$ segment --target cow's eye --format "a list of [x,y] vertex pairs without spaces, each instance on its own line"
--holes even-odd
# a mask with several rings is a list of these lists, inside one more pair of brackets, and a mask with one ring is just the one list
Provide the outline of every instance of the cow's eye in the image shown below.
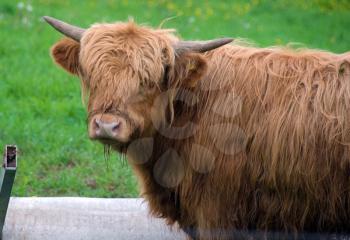
[[148,90],[154,90],[156,86],[157,85],[153,82],[149,82],[147,85]]
[[153,91],[156,87],[156,84],[154,82],[148,81],[150,82],[144,82],[140,83],[140,91],[144,93],[145,92]]
[[168,65],[166,66],[165,67],[164,74],[162,82],[162,87],[166,89],[169,87],[169,81],[168,77],[169,67]]

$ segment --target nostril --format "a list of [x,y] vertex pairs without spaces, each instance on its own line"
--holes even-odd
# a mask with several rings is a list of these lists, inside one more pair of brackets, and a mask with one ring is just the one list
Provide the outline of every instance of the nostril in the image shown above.
[[120,122],[116,122],[118,123],[114,123],[112,127],[112,131],[115,131],[119,129],[121,124]]
[[99,129],[101,125],[101,121],[99,119],[95,119],[94,123],[94,127],[97,129]]

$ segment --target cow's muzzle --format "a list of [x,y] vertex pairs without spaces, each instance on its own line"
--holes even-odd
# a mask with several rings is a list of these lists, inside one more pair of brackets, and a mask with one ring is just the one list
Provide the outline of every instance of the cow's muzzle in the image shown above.
[[130,130],[125,119],[119,116],[114,115],[106,113],[104,114],[97,114],[91,118],[89,125],[89,137],[94,140],[106,140],[118,142],[127,142],[130,135]]

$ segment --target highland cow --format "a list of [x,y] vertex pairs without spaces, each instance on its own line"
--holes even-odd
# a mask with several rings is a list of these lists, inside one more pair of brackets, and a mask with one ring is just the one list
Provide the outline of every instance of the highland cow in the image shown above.
[[169,224],[177,223],[194,239],[216,239],[231,238],[226,234],[236,230],[274,230],[291,232],[306,231],[350,231],[350,53],[336,54],[325,51],[282,47],[260,48],[237,42],[228,44],[233,39],[220,39],[208,41],[181,41],[173,30],[155,29],[133,23],[96,24],[87,29],[79,28],[46,16],[46,21],[68,37],[61,40],[52,47],[52,56],[55,62],[71,73],[80,77],[83,97],[87,101],[89,137],[125,155],[138,178],[142,196],[148,201],[151,213],[155,216],[165,218]]

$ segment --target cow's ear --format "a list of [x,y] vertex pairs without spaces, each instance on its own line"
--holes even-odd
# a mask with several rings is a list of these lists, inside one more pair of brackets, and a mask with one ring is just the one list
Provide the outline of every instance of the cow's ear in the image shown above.
[[51,50],[51,54],[55,62],[62,67],[67,71],[70,73],[77,75],[78,74],[79,64],[79,58],[80,44],[77,42],[69,38],[64,38],[52,46]]
[[177,82],[179,87],[184,86],[182,87],[187,87],[191,88],[195,86],[200,78],[206,73],[207,69],[207,63],[205,59],[201,54],[195,53],[185,53],[176,57],[175,61],[175,65],[173,69],[170,73],[169,80],[174,83]]

